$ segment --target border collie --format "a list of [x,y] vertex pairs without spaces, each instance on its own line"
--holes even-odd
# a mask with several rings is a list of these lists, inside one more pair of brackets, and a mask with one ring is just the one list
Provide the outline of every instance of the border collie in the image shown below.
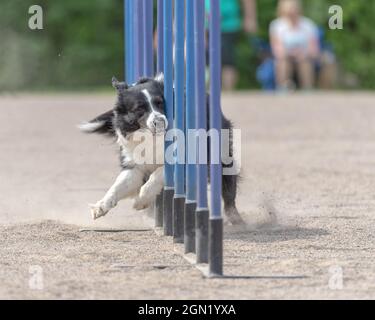
[[[137,164],[134,158],[134,151],[141,141],[133,139],[138,132],[151,132],[153,137],[162,137],[162,142],[168,123],[164,111],[165,100],[163,95],[164,87],[164,78],[161,74],[153,78],[142,78],[136,83],[130,86],[113,78],[111,83],[117,92],[117,101],[113,109],[88,122],[81,124],[80,128],[83,132],[103,134],[117,139],[120,151],[121,172],[112,186],[101,200],[90,206],[93,219],[97,219],[106,215],[121,200],[127,198],[135,198],[133,207],[137,210],[145,209],[151,205],[164,186],[164,172],[162,164]],[[244,222],[239,214],[235,203],[238,179],[237,175],[222,175],[223,184],[222,195],[224,202],[225,214],[231,224],[238,224]],[[232,130],[231,122],[222,115],[222,128]],[[164,146],[160,146],[153,149],[161,156],[164,160]],[[232,141],[229,141],[229,151],[232,155]],[[230,167],[234,165],[233,161],[229,164],[223,164],[224,167]]]

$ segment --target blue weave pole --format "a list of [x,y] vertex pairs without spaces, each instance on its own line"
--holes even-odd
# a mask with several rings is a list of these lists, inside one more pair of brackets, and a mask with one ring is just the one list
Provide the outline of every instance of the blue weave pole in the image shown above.
[[222,122],[221,99],[221,35],[220,12],[220,1],[214,0],[210,0],[209,33],[210,81],[210,102],[209,100],[210,128],[214,139],[211,139],[210,152],[210,157],[211,161],[210,166],[210,183],[211,185],[209,233],[209,271],[211,276],[223,275],[223,222],[221,208],[222,174],[221,155],[221,136]]
[[125,15],[124,21],[125,33],[124,31],[125,37],[125,76],[127,83],[131,83],[135,82],[135,37],[134,33],[135,25],[134,27],[135,21],[134,11],[135,7],[134,4],[134,0],[124,0]]
[[144,52],[143,57],[143,76],[151,77],[154,75],[153,46],[153,0],[143,0],[143,28],[144,32],[143,43],[143,48]]
[[[186,4],[186,120],[186,149],[189,145],[193,145],[194,139],[189,133],[193,132],[196,128],[195,89],[195,76],[194,41],[194,1],[187,1]],[[196,201],[196,178],[197,172],[195,163],[189,161],[189,153],[192,151],[187,149],[186,162],[186,198],[184,224],[184,233],[185,253],[195,252],[195,223]]]
[[[164,19],[163,14],[163,0],[157,0],[157,55],[157,59],[156,64],[157,62],[156,70],[158,74],[164,73],[164,44],[163,23]],[[157,196],[155,203],[154,211],[155,221],[155,227],[159,228],[163,227],[163,197],[164,191],[162,191],[160,195]]]
[[[175,0],[174,5],[175,13],[174,17],[175,21],[175,44],[174,57],[175,61],[174,76],[174,128],[177,129],[176,133],[185,133],[185,101],[184,97],[185,93],[185,0]],[[174,170],[174,192],[173,215],[173,232],[174,242],[179,243],[183,243],[184,239],[184,219],[185,197],[185,139],[184,136],[176,142],[180,144],[176,151],[176,162]]]
[[[196,115],[196,127],[201,133],[205,134],[207,129],[207,112],[206,101],[205,74],[206,63],[205,52],[205,0],[194,0],[194,21],[195,69],[195,93]],[[207,149],[202,142],[203,139],[200,139],[198,145],[197,183],[197,197],[196,220],[196,247],[197,263],[208,263],[208,211],[207,188],[208,178],[207,163],[202,163],[207,156]]]
[[164,14],[163,10],[164,0],[157,0],[157,73],[164,73],[164,37],[163,28]]
[[134,29],[134,41],[133,43],[135,48],[134,55],[134,64],[135,72],[134,77],[136,81],[143,76],[144,68],[144,57],[143,59],[144,53],[143,43],[144,31],[144,25],[143,21],[144,19],[143,4],[143,0],[134,0],[134,20],[135,20],[133,25]]
[[[173,4],[172,0],[164,0],[163,8],[164,24],[164,89],[165,111],[168,122],[167,135],[170,130],[173,129],[174,110],[173,103],[173,94],[174,96],[173,87]],[[164,173],[165,183],[163,197],[163,219],[164,235],[173,236],[173,209],[174,187],[174,167],[170,159],[167,159],[167,152],[168,148],[173,142],[166,139],[165,146],[165,156]]]
[[124,69],[125,81],[129,82],[130,76],[130,67],[129,69],[130,63],[130,56],[129,51],[130,47],[129,26],[129,0],[124,0],[124,41],[125,45],[124,50]]

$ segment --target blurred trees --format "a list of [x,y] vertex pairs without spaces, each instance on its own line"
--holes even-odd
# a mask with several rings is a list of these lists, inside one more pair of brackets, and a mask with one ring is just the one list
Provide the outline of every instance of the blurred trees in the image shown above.
[[[102,86],[109,86],[113,74],[123,79],[123,0],[0,0],[0,90],[27,89],[78,89]],[[362,88],[375,89],[375,1],[357,0],[305,0],[305,14],[327,30],[327,38],[333,45],[343,72],[344,86],[358,86]],[[259,62],[247,36],[243,34],[236,50],[239,69],[241,73],[240,88],[256,88],[255,69]],[[275,16],[277,0],[258,0],[259,36],[267,41],[269,23]],[[333,4],[340,4],[344,10],[344,30],[328,30],[328,7]],[[28,29],[28,8],[35,3],[43,7],[44,13],[44,30],[36,31]]]
[[[109,85],[113,74],[123,78],[123,0],[117,0],[66,0],[62,1],[56,0],[0,0],[0,89],[42,89],[46,87],[68,89]],[[28,25],[29,16],[28,11],[29,6],[38,3],[44,10],[44,30],[29,30]]]
[[[354,1],[350,0],[305,0],[307,12],[312,18],[327,29],[326,34],[327,38],[333,45],[342,69],[343,85],[353,86],[357,85],[363,89],[375,89],[375,1],[358,0]],[[327,28],[328,14],[328,7],[335,4],[342,5],[344,16],[344,30],[330,30]]]

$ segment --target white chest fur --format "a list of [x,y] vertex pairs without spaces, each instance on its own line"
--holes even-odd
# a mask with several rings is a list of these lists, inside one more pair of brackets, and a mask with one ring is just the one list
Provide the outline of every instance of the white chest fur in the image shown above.
[[125,137],[118,131],[116,131],[117,137],[117,142],[121,148],[122,161],[122,165],[128,167],[136,167],[146,173],[152,173],[159,167],[163,166],[164,160],[164,135],[153,135],[148,129],[141,129]]

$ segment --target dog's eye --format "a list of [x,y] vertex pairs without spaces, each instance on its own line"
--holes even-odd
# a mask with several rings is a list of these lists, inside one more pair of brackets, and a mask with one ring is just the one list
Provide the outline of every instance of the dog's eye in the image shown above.
[[155,105],[160,108],[162,108],[163,104],[163,100],[158,98],[157,97],[154,101]]

